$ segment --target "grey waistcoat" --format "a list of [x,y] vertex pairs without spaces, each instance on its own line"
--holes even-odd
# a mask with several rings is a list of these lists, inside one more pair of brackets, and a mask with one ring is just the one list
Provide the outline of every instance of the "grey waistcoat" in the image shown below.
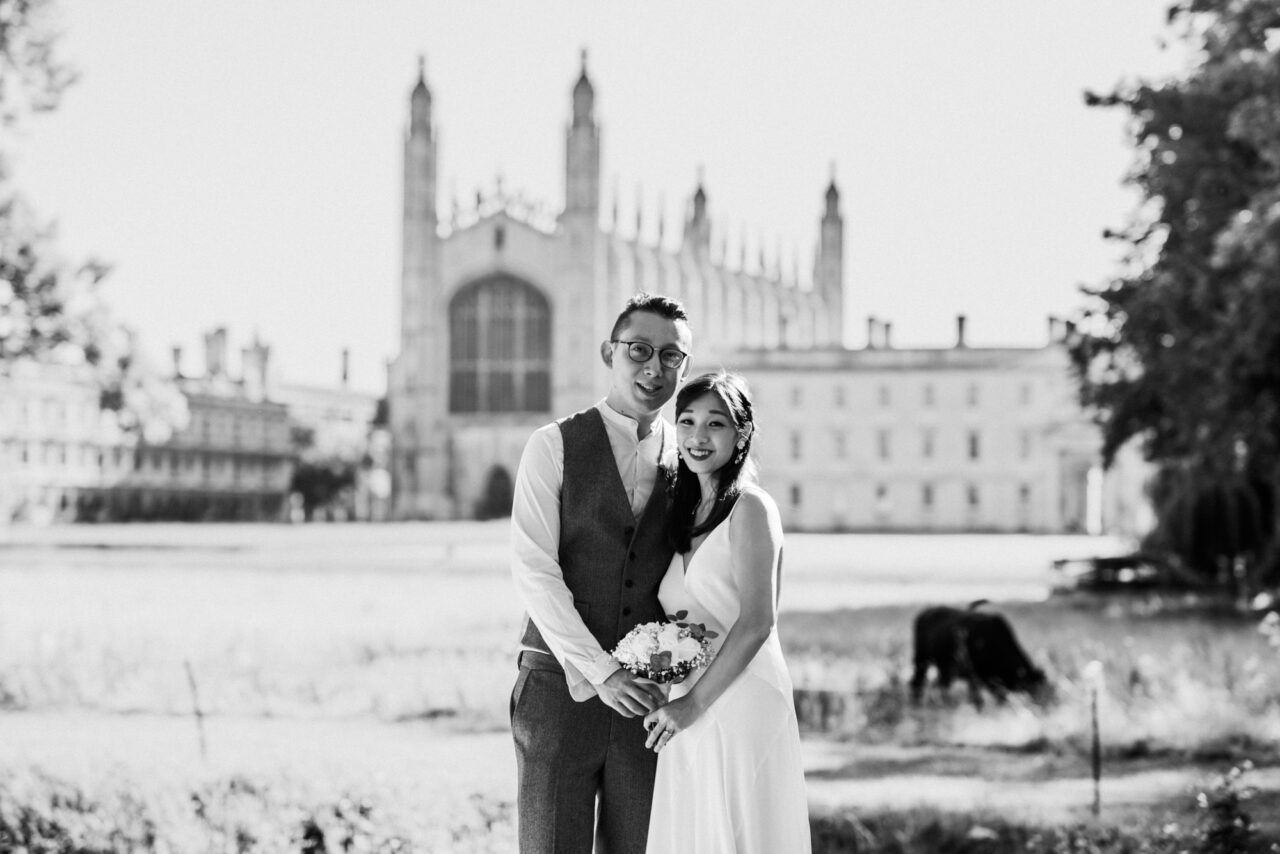
[[[564,474],[561,492],[559,561],[566,585],[573,595],[575,606],[589,630],[605,652],[611,652],[619,640],[638,623],[664,619],[656,593],[674,553],[667,540],[665,526],[669,503],[665,472],[660,470],[649,500],[637,524],[619,475],[602,416],[593,407],[559,421],[564,447]],[[546,644],[532,620],[527,621],[522,646],[547,651]]]

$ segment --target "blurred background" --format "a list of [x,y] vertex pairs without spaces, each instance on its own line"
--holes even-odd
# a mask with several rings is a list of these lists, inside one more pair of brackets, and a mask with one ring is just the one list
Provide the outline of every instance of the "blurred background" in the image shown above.
[[[789,531],[781,632],[796,683],[818,851],[961,850],[1248,850],[1274,842],[1278,800],[1276,484],[1280,479],[1280,7],[1269,0],[1095,3],[1040,8],[995,2],[649,6],[406,3],[96,4],[81,0],[0,0],[0,768],[0,849],[513,851],[514,760],[505,714],[521,608],[508,581],[507,520],[518,457],[532,429],[597,401],[608,388],[594,355],[627,295],[644,289],[680,298],[693,320],[695,372],[726,366],[747,375],[760,417],[758,463]],[[918,611],[933,604],[1002,623],[1051,691],[1009,680],[912,691]]]

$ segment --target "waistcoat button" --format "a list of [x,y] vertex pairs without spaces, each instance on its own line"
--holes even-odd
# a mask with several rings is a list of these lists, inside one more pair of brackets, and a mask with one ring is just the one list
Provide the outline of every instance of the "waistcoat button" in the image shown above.
[[628,578],[625,582],[625,587],[630,588],[634,586],[634,581]]
[[624,607],[622,610],[622,616],[626,616],[630,615],[631,611],[631,607]]

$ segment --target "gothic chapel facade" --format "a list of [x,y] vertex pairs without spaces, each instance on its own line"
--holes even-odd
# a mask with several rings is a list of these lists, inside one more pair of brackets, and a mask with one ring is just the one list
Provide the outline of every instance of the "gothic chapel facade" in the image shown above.
[[681,298],[693,319],[701,369],[718,363],[710,356],[743,348],[762,349],[839,346],[842,339],[843,226],[835,183],[827,188],[812,288],[803,289],[781,275],[727,268],[722,257],[713,260],[705,190],[697,186],[678,250],[669,250],[601,227],[600,133],[585,59],[572,93],[572,117],[566,131],[565,207],[553,218],[535,216],[524,202],[509,198],[477,199],[477,209],[463,222],[441,223],[437,213],[437,129],[433,119],[431,94],[421,70],[410,100],[410,121],[404,145],[404,188],[400,352],[390,369],[394,512],[401,519],[444,519],[499,515],[509,508],[510,488],[526,438],[541,424],[593,404],[607,392],[608,374],[597,361],[598,347],[628,295],[645,289]]

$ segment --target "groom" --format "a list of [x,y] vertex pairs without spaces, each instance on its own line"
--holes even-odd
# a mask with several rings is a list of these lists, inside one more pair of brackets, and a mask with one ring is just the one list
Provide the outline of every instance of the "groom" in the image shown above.
[[675,429],[658,415],[688,372],[691,334],[685,309],[669,297],[639,293],[627,301],[600,353],[612,376],[608,397],[589,408],[538,429],[526,445],[517,474],[512,515],[513,577],[527,614],[510,708],[519,774],[518,821],[520,854],[590,854],[594,835],[597,854],[641,854],[645,849],[657,754],[646,749],[643,716],[663,701],[659,687],[622,669],[609,653],[636,624],[664,619],[656,592],[674,553],[666,537],[668,501],[664,468],[675,467]]

